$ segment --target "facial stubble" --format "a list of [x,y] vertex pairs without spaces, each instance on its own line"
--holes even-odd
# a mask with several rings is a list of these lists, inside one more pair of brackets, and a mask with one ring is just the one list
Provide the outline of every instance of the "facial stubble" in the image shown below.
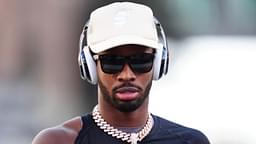
[[[100,79],[99,82],[99,87],[103,97],[105,101],[106,101],[112,106],[119,110],[119,111],[127,113],[132,112],[139,108],[145,101],[148,98],[149,94],[152,84],[152,80],[148,83],[146,87],[144,92],[139,94],[141,95],[137,98],[133,100],[129,101],[122,101],[116,98],[113,90],[111,90],[112,94],[112,96],[105,85],[104,87],[104,85]],[[127,85],[131,85],[133,84],[127,83]],[[140,87],[139,89],[141,89]]]

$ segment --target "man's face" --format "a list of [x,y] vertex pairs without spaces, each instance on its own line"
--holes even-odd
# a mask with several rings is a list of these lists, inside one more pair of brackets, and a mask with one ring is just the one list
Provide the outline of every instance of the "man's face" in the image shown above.
[[[152,61],[148,62],[152,55],[153,49],[135,45],[126,45],[111,49],[98,55],[106,55],[105,60],[111,61],[111,65],[105,61],[99,60],[97,62],[97,69],[99,80],[99,95],[105,101],[122,112],[131,112],[135,110],[143,104],[148,97],[150,89],[152,84],[153,68],[149,68],[146,72],[145,69],[146,65],[150,65]],[[120,68],[122,64],[124,56],[126,60],[122,68]],[[112,69],[108,70],[109,67],[112,67]],[[103,70],[102,67],[107,68]],[[115,56],[121,56],[117,58]],[[114,57],[109,57],[110,56],[114,56]]]

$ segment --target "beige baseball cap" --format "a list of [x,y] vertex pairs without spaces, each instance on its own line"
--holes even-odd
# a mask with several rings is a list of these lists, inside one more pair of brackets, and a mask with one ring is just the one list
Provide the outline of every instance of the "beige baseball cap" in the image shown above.
[[91,50],[95,53],[99,53],[108,49],[123,45],[132,44],[140,45],[153,48],[159,48],[158,37],[156,27],[154,22],[154,18],[152,10],[147,6],[130,2],[117,2],[101,7],[95,10],[91,13],[90,18],[88,25],[87,36],[87,43]]

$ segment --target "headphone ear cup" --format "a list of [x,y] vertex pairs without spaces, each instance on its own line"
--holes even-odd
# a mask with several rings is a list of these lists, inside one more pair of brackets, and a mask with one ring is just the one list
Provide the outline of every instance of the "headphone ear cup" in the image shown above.
[[81,78],[85,80],[86,80],[92,84],[97,84],[98,79],[97,77],[96,68],[96,64],[90,52],[88,47],[86,45],[80,53],[79,58],[79,63]]
[[162,56],[161,60],[162,58],[161,63],[160,72],[160,76],[161,78],[163,74],[167,74],[168,70],[169,58],[169,52],[167,48],[163,46]]
[[164,47],[164,49],[166,49],[165,61],[164,74],[166,75],[168,73],[169,63],[169,51],[168,47]]
[[85,71],[82,65],[82,59],[81,61],[82,57],[81,55],[83,55],[79,53],[78,60],[79,67],[80,73],[81,78],[84,80],[86,79],[85,76]]
[[163,74],[167,74],[168,70],[169,58],[169,53],[168,49],[161,44],[161,48],[157,49],[156,50],[155,58],[154,63],[154,74],[153,79],[156,80],[160,79],[163,75]]
[[159,79],[161,74],[160,75],[161,69],[161,67],[162,63],[161,65],[162,57],[162,50],[164,49],[160,48],[158,49],[156,49],[155,58],[154,58],[153,73],[153,78],[154,80],[158,80]]

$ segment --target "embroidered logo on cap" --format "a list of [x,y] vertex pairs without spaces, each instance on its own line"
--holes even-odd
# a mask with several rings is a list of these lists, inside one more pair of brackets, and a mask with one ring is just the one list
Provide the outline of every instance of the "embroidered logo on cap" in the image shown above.
[[128,14],[128,10],[123,10],[125,9],[121,10],[115,14],[114,19],[113,17],[113,22],[115,25],[119,25],[120,26],[125,24],[126,22],[127,24]]

